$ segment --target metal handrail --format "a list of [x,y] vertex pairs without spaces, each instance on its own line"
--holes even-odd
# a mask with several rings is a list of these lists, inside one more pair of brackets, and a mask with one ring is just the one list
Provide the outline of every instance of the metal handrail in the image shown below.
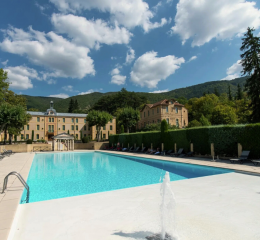
[[10,172],[4,179],[3,188],[1,193],[2,195],[7,187],[8,179],[8,177],[11,175],[15,175],[20,181],[24,186],[26,188],[27,192],[27,201],[29,198],[29,187],[25,180],[23,178],[18,172],[14,171],[12,172]]

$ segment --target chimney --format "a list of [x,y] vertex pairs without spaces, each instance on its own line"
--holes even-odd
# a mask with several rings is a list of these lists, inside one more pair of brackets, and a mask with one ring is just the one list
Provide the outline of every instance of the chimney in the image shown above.
[[53,109],[53,101],[50,101],[50,109]]

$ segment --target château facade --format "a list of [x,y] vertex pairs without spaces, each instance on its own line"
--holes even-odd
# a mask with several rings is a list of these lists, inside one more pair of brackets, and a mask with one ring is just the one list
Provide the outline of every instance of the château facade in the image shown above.
[[[76,139],[81,140],[81,136],[84,137],[90,137],[91,139],[95,139],[97,135],[96,126],[89,127],[86,120],[87,114],[67,113],[57,113],[53,107],[53,103],[51,100],[50,104],[50,108],[45,112],[37,112],[27,111],[32,117],[29,123],[22,128],[21,134],[17,137],[17,141],[32,139],[32,132],[34,129],[34,140],[51,140],[52,137],[61,133],[68,133]],[[102,136],[103,139],[108,139],[108,134],[116,134],[116,118],[112,118],[114,119],[109,122],[105,126],[101,128]],[[0,137],[2,142],[4,138],[3,132]],[[6,139],[8,140],[9,135]]]
[[137,125],[139,129],[143,128],[146,124],[156,123],[160,123],[164,118],[166,120],[168,124],[177,126],[180,128],[182,128],[188,125],[188,111],[184,106],[173,99],[165,99],[153,104],[146,104],[140,112],[140,120]]

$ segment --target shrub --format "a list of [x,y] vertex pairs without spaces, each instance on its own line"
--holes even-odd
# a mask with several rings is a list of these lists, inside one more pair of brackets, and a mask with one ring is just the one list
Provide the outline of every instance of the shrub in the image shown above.
[[28,144],[32,144],[33,141],[30,139],[29,139],[25,142]]
[[83,137],[82,139],[82,143],[88,143],[89,142],[89,138],[87,137]]

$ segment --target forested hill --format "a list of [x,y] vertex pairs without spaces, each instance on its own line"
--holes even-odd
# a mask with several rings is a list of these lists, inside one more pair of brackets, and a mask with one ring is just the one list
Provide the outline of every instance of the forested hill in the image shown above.
[[[205,93],[214,93],[214,90],[217,89],[219,93],[227,93],[229,84],[230,85],[232,94],[234,95],[237,89],[237,85],[243,86],[245,84],[247,77],[241,77],[243,78],[238,78],[230,81],[222,80],[217,81],[213,81],[191,86],[184,88],[176,89],[168,92],[162,93],[154,93],[138,92],[137,94],[140,96],[144,96],[152,103],[157,102],[163,99],[168,98],[176,98],[184,97],[188,99],[196,97],[201,97]],[[35,108],[40,111],[44,111],[49,108],[49,104],[51,100],[54,101],[54,108],[59,112],[67,112],[69,104],[71,98],[78,101],[79,107],[83,109],[87,107],[91,107],[95,103],[102,97],[108,95],[114,94],[115,92],[102,93],[96,92],[90,94],[82,95],[78,95],[65,99],[50,97],[46,97],[30,96],[24,95],[27,99],[27,108]]]

